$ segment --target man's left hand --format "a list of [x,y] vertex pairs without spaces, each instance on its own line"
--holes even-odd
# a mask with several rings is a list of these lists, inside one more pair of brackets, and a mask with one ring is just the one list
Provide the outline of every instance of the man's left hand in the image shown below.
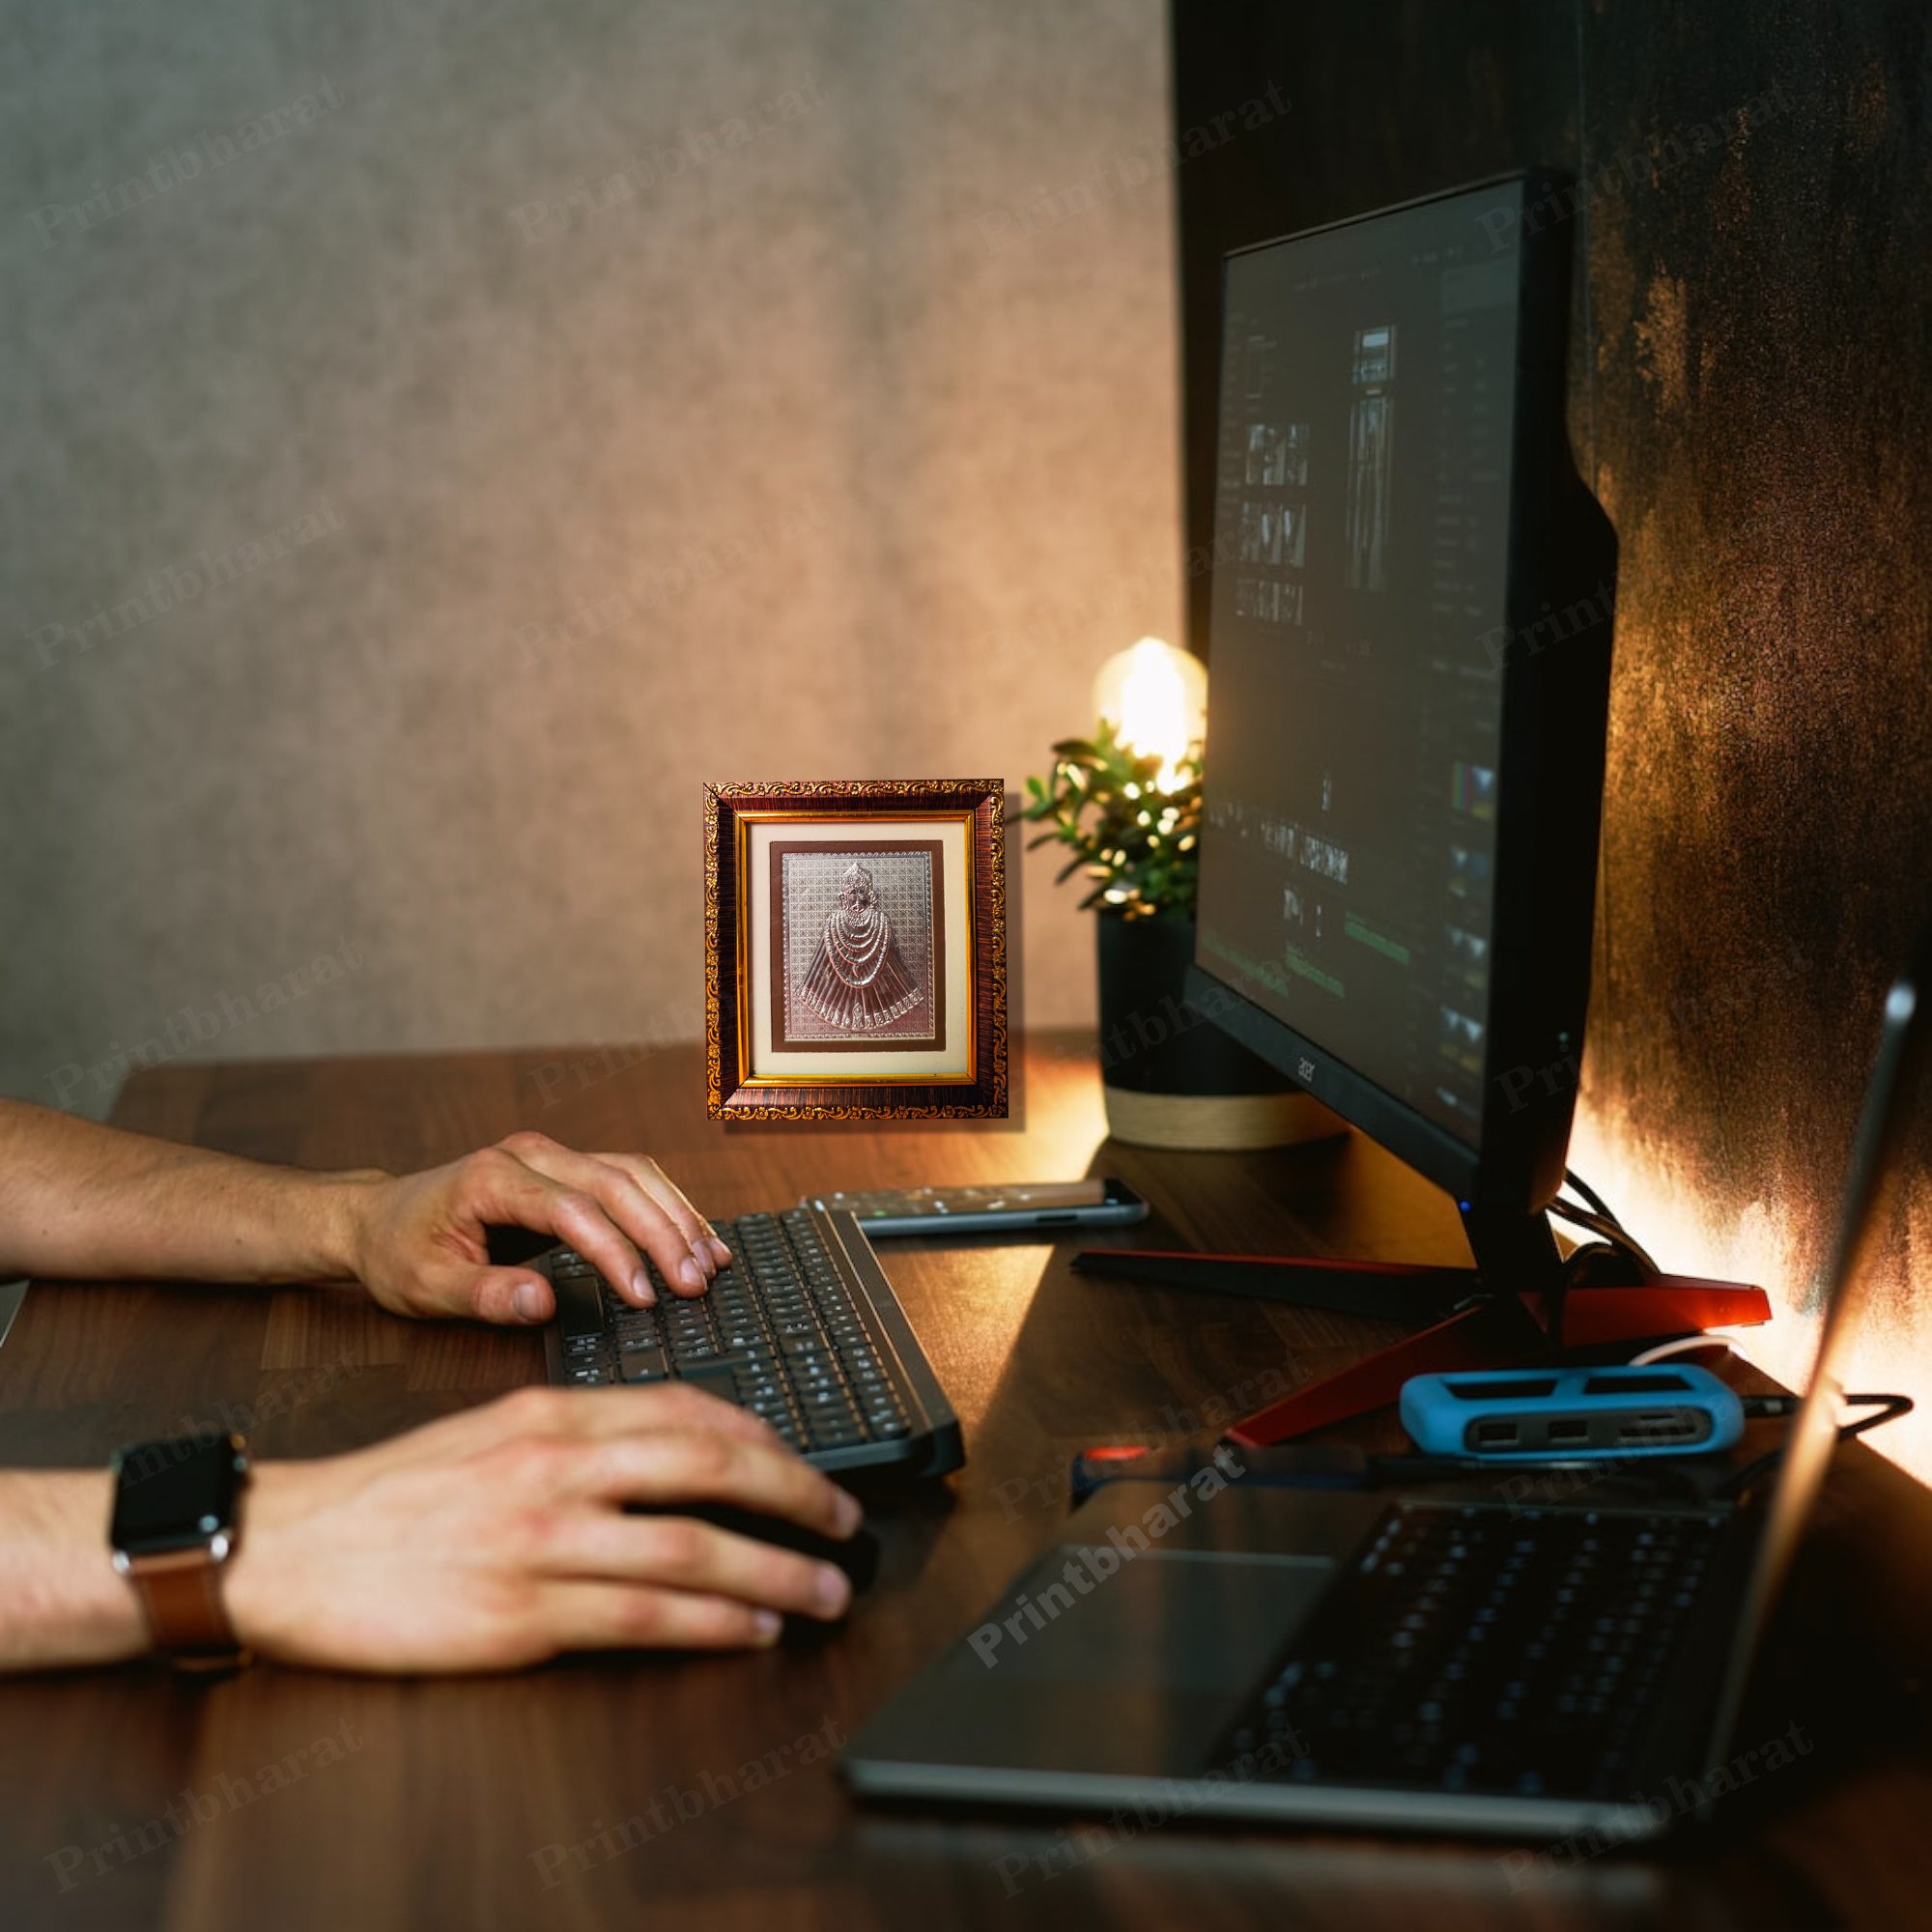
[[633,1153],[581,1154],[535,1131],[523,1131],[442,1167],[412,1176],[372,1178],[352,1189],[349,1250],[354,1270],[379,1303],[394,1313],[418,1317],[467,1317],[492,1322],[527,1325],[547,1320],[554,1311],[554,1295],[542,1276],[528,1267],[493,1266],[487,1257],[486,1229],[504,1224],[554,1236],[588,1260],[625,1301],[643,1307],[656,1298],[641,1257],[647,1255],[676,1293],[700,1295],[730,1254],[710,1226],[650,1156]]

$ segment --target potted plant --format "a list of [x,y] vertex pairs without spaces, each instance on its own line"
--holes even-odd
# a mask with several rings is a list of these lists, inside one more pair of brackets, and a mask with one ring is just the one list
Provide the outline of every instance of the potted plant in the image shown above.
[[1058,879],[1081,872],[1091,883],[1081,905],[1097,911],[1100,1060],[1109,1131],[1118,1139],[1154,1147],[1223,1149],[1282,1145],[1340,1131],[1337,1118],[1184,1002],[1185,972],[1193,957],[1198,882],[1205,675],[1195,658],[1146,638],[1104,667],[1096,686],[1097,725],[1091,737],[1059,741],[1047,778],[1028,777],[1023,818],[1046,825],[1029,846],[1058,841],[1073,853]]

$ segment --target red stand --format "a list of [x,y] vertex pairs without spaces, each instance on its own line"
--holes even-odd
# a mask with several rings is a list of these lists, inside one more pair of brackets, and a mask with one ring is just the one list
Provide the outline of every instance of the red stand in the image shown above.
[[[1226,1433],[1231,1441],[1252,1447],[1277,1443],[1397,1401],[1403,1383],[1413,1376],[1529,1365],[1543,1355],[1540,1296],[1525,1294],[1517,1299],[1539,1322],[1533,1327],[1517,1320],[1506,1303],[1488,1300],[1463,1309],[1429,1328],[1333,1376],[1296,1391],[1237,1423]],[[1768,1296],[1756,1287],[1664,1276],[1646,1286],[1571,1289],[1565,1298],[1565,1337],[1576,1346],[1591,1346],[1706,1331],[1713,1327],[1760,1324],[1772,1319]]]
[[[1294,1258],[1217,1257],[1139,1250],[1091,1250],[1074,1257],[1075,1269],[1378,1317],[1430,1320],[1421,1331],[1322,1380],[1296,1390],[1227,1430],[1227,1440],[1249,1448],[1271,1445],[1396,1402],[1403,1383],[1414,1376],[1529,1365],[1549,1355],[1548,1296],[1532,1293],[1467,1301],[1479,1279],[1474,1270]],[[1594,1347],[1768,1322],[1773,1312],[1764,1291],[1756,1287],[1662,1274],[1641,1286],[1572,1287],[1562,1296],[1565,1346]]]

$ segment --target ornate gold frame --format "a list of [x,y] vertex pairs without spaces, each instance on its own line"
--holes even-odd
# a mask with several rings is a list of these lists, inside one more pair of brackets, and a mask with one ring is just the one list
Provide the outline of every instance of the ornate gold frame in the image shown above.
[[[999,781],[773,781],[707,785],[704,837],[708,1112],[719,1119],[864,1120],[1007,1117],[1008,1110],[1008,1031],[1004,852],[1005,785]],[[774,1076],[753,1074],[749,976],[751,941],[747,842],[752,824],[783,821],[852,829],[881,819],[963,822],[968,855],[966,960],[973,989],[968,1005],[967,1071],[944,1076],[837,1074]]]

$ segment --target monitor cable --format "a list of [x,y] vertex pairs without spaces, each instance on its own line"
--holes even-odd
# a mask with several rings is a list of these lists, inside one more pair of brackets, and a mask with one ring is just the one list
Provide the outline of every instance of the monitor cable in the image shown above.
[[1588,1205],[1579,1206],[1559,1196],[1549,1204],[1549,1212],[1598,1237],[1576,1248],[1565,1260],[1574,1286],[1588,1282],[1604,1261],[1617,1258],[1636,1267],[1639,1282],[1654,1281],[1662,1272],[1655,1261],[1626,1229],[1600,1195],[1572,1171],[1566,1170],[1564,1182]]
[[1621,1224],[1618,1218],[1600,1195],[1574,1171],[1565,1169],[1565,1182],[1598,1214],[1614,1227],[1621,1229]]

